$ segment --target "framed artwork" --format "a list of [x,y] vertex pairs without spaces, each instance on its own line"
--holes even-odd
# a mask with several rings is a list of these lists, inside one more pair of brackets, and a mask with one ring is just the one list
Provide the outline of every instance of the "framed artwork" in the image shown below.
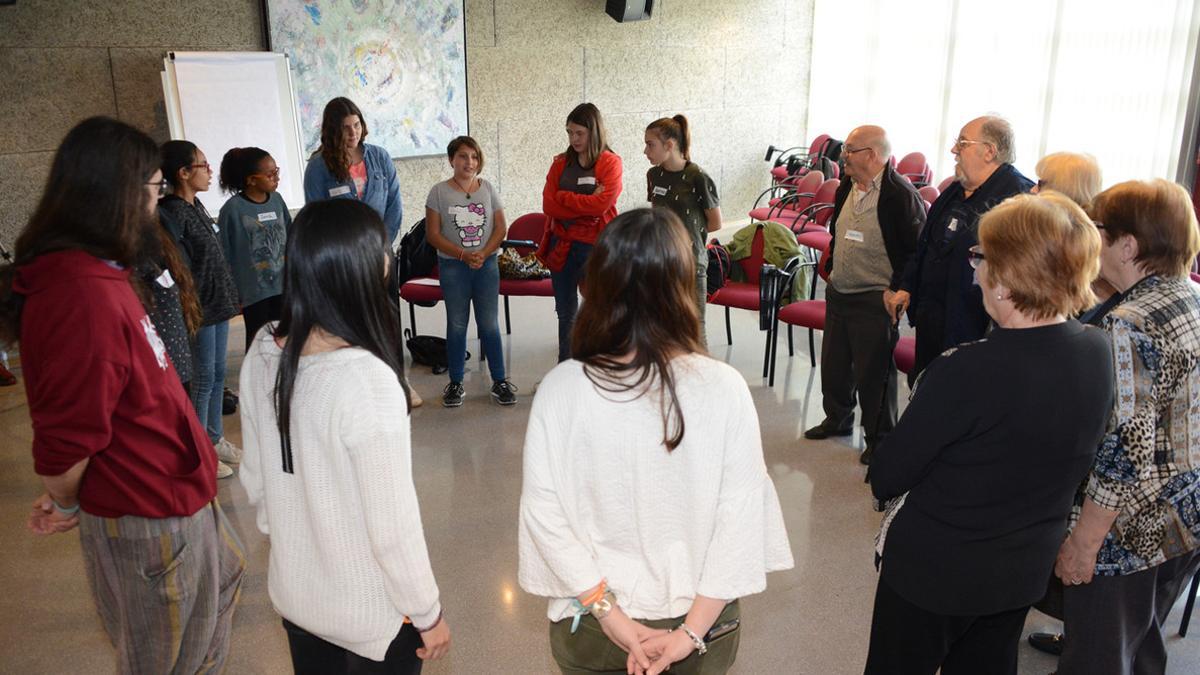
[[440,155],[453,137],[468,134],[464,0],[263,0],[269,50],[285,53],[290,60],[305,153],[314,153],[320,142],[321,117],[326,102],[341,95],[355,102],[363,113],[369,131],[368,142],[385,147],[393,158]]

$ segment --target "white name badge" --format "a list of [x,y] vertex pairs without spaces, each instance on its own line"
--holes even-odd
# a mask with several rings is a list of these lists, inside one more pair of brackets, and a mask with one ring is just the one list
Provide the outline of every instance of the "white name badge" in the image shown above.
[[652,191],[654,196],[665,196],[668,192],[668,188],[660,186],[655,186]]
[[950,232],[955,232],[958,226],[958,222],[956,218],[952,218],[947,227]]
[[266,222],[273,221],[277,219],[277,214],[273,212],[258,213],[257,218],[260,222]]
[[169,270],[164,270],[160,276],[156,280],[157,283],[164,288],[170,288],[175,285],[175,281],[171,275]]
[[329,189],[329,197],[335,197],[350,194],[350,186],[342,185]]
[[218,233],[220,232],[220,228],[217,222],[215,220],[211,223],[214,233]]
[[577,185],[596,185],[596,178],[593,176],[583,176],[578,178]]
[[845,239],[856,242],[860,243],[864,242],[864,236],[861,231],[853,230],[847,230],[845,237]]

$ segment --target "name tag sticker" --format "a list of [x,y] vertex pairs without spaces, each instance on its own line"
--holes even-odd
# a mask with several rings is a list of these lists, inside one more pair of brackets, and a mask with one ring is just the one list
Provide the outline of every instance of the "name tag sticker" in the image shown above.
[[596,185],[596,178],[593,176],[583,176],[578,178],[577,185]]
[[266,212],[257,214],[257,219],[261,222],[267,222],[277,220],[277,213],[273,212]]
[[951,218],[947,228],[950,232],[956,232],[958,227],[958,222],[956,218]]
[[350,186],[342,185],[329,189],[329,197],[335,197],[350,194]]
[[164,270],[160,276],[156,280],[157,283],[164,288],[170,288],[174,286],[175,282],[169,270]]
[[845,239],[856,242],[860,243],[864,242],[864,236],[861,231],[853,230],[847,230],[845,237]]
[[213,221],[211,225],[214,232],[214,233],[218,233],[220,232],[220,228],[217,222]]
[[652,191],[654,196],[665,196],[668,192],[668,188],[661,186],[655,186]]

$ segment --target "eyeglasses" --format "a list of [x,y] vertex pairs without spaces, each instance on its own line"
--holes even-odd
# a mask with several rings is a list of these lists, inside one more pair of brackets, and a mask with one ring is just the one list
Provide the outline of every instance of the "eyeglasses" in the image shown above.
[[992,145],[992,143],[987,141],[966,139],[959,137],[961,138],[956,139],[952,147],[953,150],[960,151],[966,146],[974,144],[981,144]]
[[844,155],[848,155],[863,151],[869,149],[869,147],[855,148],[850,148],[849,146],[843,145],[842,154]]
[[254,176],[262,176],[268,178],[278,178],[280,175],[280,170],[277,166],[273,171],[267,173],[259,172],[251,175]]
[[188,166],[188,168],[197,169],[202,168],[211,173],[211,165],[207,162],[199,164],[193,164]]
[[978,245],[976,245],[969,248],[967,255],[970,266],[974,269],[978,269],[979,265],[986,259],[984,254]]
[[145,183],[148,186],[153,186],[157,188],[157,196],[164,196],[170,185],[169,181],[164,179],[159,181],[152,181]]

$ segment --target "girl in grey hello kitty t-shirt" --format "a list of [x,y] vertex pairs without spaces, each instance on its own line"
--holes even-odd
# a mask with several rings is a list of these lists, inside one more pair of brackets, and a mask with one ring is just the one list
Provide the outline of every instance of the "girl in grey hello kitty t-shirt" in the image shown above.
[[500,197],[489,182],[477,177],[484,164],[483,153],[476,141],[469,136],[459,136],[448,144],[447,156],[454,173],[451,178],[432,187],[426,202],[426,239],[438,252],[439,276],[447,314],[447,351],[450,381],[443,393],[443,406],[461,407],[465,393],[464,380],[467,325],[472,304],[492,379],[491,396],[499,404],[508,406],[516,403],[515,388],[506,378],[498,321],[499,275],[496,253],[508,229]]

